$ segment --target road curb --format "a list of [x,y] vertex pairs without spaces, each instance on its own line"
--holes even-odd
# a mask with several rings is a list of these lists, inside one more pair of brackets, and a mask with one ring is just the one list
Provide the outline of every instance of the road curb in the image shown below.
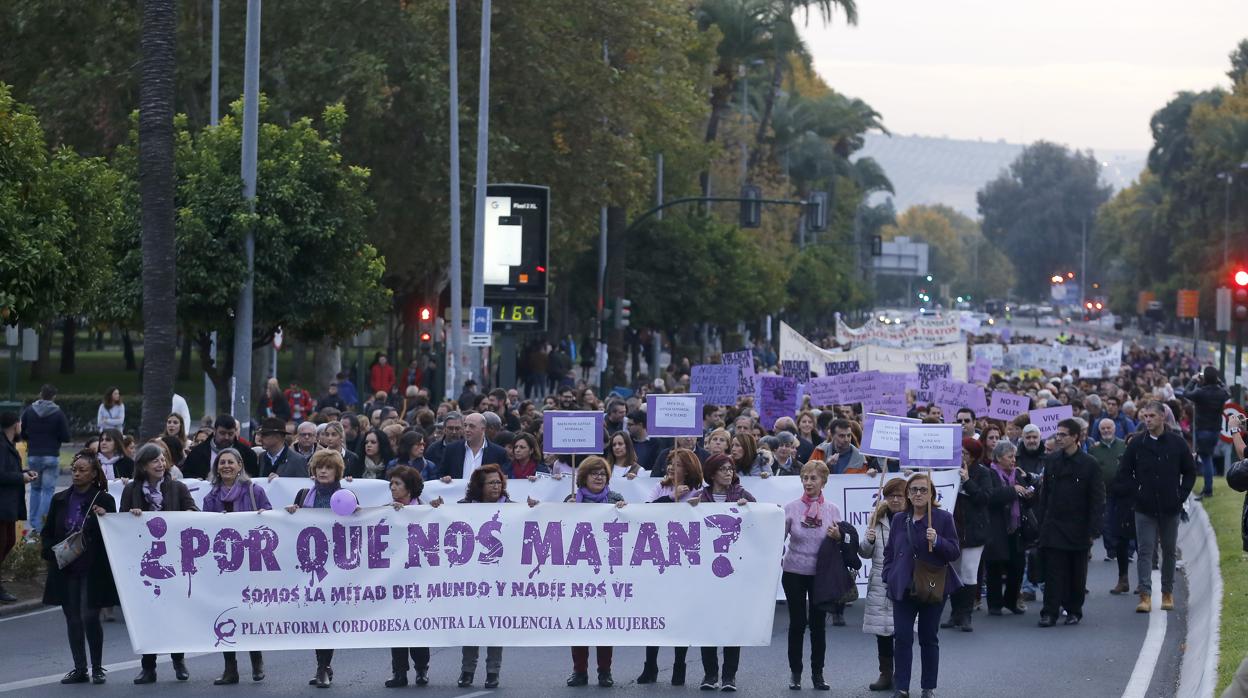
[[1223,587],[1220,569],[1217,539],[1206,512],[1199,502],[1191,500],[1189,525],[1180,526],[1178,544],[1183,552],[1184,570],[1188,584],[1188,603],[1184,653],[1180,664],[1179,681],[1176,694],[1178,698],[1207,698],[1214,695],[1218,679],[1217,672]]
[[0,617],[6,617],[37,610],[45,606],[40,599],[23,599],[11,604],[0,605]]

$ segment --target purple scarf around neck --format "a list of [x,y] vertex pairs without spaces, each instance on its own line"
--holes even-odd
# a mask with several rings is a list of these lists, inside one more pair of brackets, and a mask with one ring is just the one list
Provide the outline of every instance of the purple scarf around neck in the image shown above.
[[248,492],[250,483],[249,481],[244,481],[241,477],[236,479],[233,485],[227,488],[222,483],[218,483],[213,489],[212,493],[215,494],[217,500],[223,503],[228,502],[236,505],[232,508],[236,511],[240,510],[236,503],[243,501],[244,495]]
[[336,481],[328,486],[318,482],[315,486],[309,489],[301,506],[305,508],[314,508],[317,494],[326,494],[332,497],[332,494],[341,488],[340,482]]
[[149,480],[142,483],[142,492],[144,497],[151,507],[153,511],[163,511],[163,492],[160,490],[164,480],[163,478],[153,485]]
[[604,487],[599,493],[595,494],[587,488],[583,487],[577,489],[575,500],[578,503],[588,502],[589,503],[608,503],[609,499],[609,488]]
[[[1011,470],[1008,474],[1002,469],[998,463],[993,462],[991,466],[1004,483],[1012,490],[1016,483],[1017,468]],[[1007,533],[1012,533],[1019,528],[1021,515],[1020,504],[1016,496],[1011,505],[1011,515]]]

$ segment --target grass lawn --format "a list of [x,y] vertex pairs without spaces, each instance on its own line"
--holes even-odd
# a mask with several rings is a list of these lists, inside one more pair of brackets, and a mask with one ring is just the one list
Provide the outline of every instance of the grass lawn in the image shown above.
[[1201,502],[1208,513],[1217,538],[1223,587],[1218,672],[1218,687],[1214,695],[1220,695],[1230,683],[1239,665],[1248,653],[1248,554],[1243,552],[1240,524],[1244,495],[1233,491],[1222,481],[1215,486],[1216,496]]

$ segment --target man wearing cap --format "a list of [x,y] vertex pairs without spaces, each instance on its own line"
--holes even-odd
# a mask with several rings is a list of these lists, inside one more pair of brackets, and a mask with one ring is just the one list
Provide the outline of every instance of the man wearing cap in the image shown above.
[[[190,450],[181,468],[184,478],[192,478],[207,479],[218,452],[226,448],[235,448],[242,456],[244,469],[251,477],[257,477],[259,473],[256,455],[250,445],[237,440],[238,428],[237,422],[230,414],[217,415],[213,425],[213,436]],[[281,428],[284,436],[284,421]]]
[[271,479],[275,477],[308,477],[307,462],[303,456],[287,447],[284,421],[277,418],[266,418],[262,423],[259,433],[259,440],[265,452],[259,456],[260,476]]

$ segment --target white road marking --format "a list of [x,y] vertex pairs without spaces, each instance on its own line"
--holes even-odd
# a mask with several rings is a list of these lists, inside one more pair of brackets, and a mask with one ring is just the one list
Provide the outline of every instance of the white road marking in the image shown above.
[[[38,686],[57,683],[63,678],[65,674],[50,675],[0,684],[0,693],[22,690]],[[141,663],[141,658],[124,662],[105,665],[105,669],[109,672],[109,679],[117,680],[116,672],[139,667]],[[169,664],[171,661],[167,654],[162,657],[158,657],[157,665]],[[193,658],[209,653],[187,653],[186,658]],[[132,677],[125,677],[124,681],[129,682]]]
[[12,616],[0,618],[0,623],[12,621],[26,618],[54,611],[59,610],[59,607],[49,607],[43,609]]
[[1152,611],[1149,616],[1147,633],[1131,675],[1131,679],[1123,693],[1121,698],[1145,698],[1159,658],[1167,630],[1168,612],[1161,610],[1160,571],[1153,571],[1151,576],[1152,598]]

